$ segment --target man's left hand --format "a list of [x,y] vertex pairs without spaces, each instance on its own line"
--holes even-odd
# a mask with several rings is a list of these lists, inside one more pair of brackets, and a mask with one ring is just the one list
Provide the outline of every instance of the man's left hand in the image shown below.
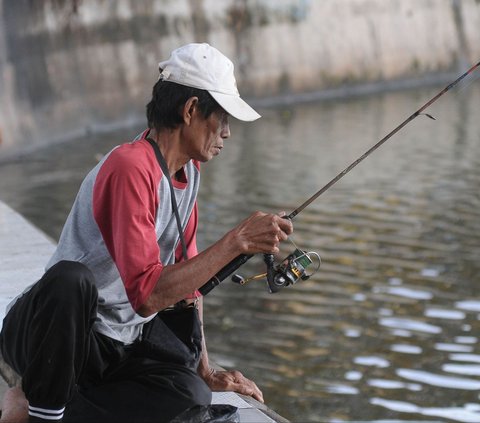
[[244,395],[253,397],[254,399],[263,403],[264,401],[262,392],[260,390],[254,382],[247,378],[239,371],[217,371],[212,369],[207,375],[203,377],[205,381],[212,391],[233,391]]

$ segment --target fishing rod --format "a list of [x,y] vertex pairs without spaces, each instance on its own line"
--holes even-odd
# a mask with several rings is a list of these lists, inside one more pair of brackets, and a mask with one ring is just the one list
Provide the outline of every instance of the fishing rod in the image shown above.
[[[294,252],[285,258],[280,264],[276,265],[272,254],[264,254],[264,260],[267,266],[267,272],[247,279],[237,275],[232,276],[232,281],[241,284],[266,277],[269,290],[272,293],[278,292],[282,288],[298,281],[307,279],[314,273],[307,275],[306,272],[307,267],[313,263],[312,257],[318,259],[318,266],[316,270],[320,267],[321,260],[319,255],[314,252],[306,252],[296,248]],[[455,80],[448,85],[390,132],[326,184],[287,216],[285,218],[291,220],[295,217],[321,195],[329,189],[354,168],[410,122],[420,115],[424,115],[435,121],[435,118],[429,114],[423,112],[425,110],[447,92],[454,87],[468,75],[475,71],[480,65],[479,61]],[[214,288],[241,266],[254,256],[252,255],[243,254],[238,256],[224,267],[198,290],[204,297]]]

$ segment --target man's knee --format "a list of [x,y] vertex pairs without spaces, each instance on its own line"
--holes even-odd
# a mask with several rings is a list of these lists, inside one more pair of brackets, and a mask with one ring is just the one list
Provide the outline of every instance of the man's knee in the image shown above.
[[75,281],[80,279],[93,280],[93,274],[87,266],[80,262],[76,261],[70,261],[64,260],[58,262],[51,267],[47,270],[46,275],[50,275],[51,278],[55,278],[59,277],[66,281]]
[[88,301],[96,301],[98,296],[98,292],[94,282],[94,277],[92,272],[83,263],[72,261],[60,261],[47,270],[44,276],[39,282],[39,288],[49,293],[47,294],[63,302],[67,302],[70,300],[77,302],[81,297]]
[[210,389],[203,379],[196,374],[192,372],[193,374],[185,381],[188,381],[183,388],[189,391],[189,395],[191,398],[193,405],[207,405],[211,403],[212,393]]

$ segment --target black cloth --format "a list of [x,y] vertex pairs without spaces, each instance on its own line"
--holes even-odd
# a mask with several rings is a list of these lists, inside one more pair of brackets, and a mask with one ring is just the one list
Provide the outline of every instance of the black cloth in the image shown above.
[[[93,274],[83,265],[76,262],[62,261],[53,266],[27,293],[20,297],[4,319],[0,340],[0,346],[4,358],[22,377],[22,387],[31,406],[53,409],[61,408],[66,404],[64,422],[130,422],[167,422],[190,407],[211,404],[211,391],[196,372],[201,346],[201,336],[198,322],[193,324],[192,336],[180,340],[183,346],[180,357],[186,357],[186,362],[156,354],[155,339],[167,341],[167,337],[177,337],[173,331],[167,335],[159,332],[165,323],[156,324],[157,317],[150,323],[148,341],[140,340],[129,346],[95,332],[92,328],[96,318],[97,294]],[[171,338],[172,345],[179,341]],[[193,357],[187,356],[190,350]]]

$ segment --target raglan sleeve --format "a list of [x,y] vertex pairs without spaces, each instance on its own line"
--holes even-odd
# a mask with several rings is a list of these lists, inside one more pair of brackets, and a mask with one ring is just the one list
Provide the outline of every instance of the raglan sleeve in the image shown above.
[[155,216],[158,204],[157,186],[154,175],[148,170],[148,166],[142,166],[139,161],[133,160],[127,154],[113,151],[102,166],[96,178],[93,193],[93,208],[94,218],[99,228],[106,246],[118,270],[126,291],[127,296],[132,306],[136,311],[144,303],[151,293],[162,272],[163,266],[160,260],[160,254],[155,231]]

